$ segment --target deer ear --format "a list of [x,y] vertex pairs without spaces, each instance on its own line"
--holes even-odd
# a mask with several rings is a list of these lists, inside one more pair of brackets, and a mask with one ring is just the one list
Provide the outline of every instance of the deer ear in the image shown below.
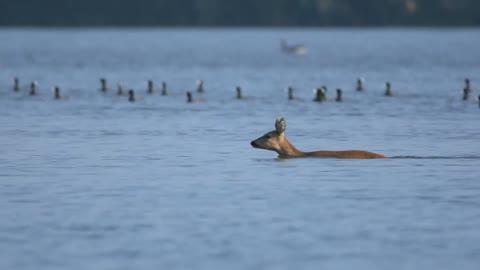
[[285,132],[286,128],[286,121],[283,117],[281,118],[277,118],[275,124],[276,131],[281,134]]

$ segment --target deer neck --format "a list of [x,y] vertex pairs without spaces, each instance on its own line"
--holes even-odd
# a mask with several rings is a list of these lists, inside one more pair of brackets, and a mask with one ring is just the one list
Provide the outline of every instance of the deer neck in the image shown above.
[[307,154],[299,150],[291,143],[289,141],[285,136],[284,138],[280,148],[277,152],[281,158],[300,157],[305,157],[306,155]]

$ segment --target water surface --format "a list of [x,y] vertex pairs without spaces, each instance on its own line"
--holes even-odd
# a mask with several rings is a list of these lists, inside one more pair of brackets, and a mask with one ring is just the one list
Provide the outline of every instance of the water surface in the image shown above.
[[[468,76],[476,87],[480,84],[480,34],[478,29],[369,30],[301,29],[222,29],[126,29],[76,30],[0,29],[0,38],[0,231],[0,269],[380,269],[477,269],[480,262],[480,143],[479,106],[474,100],[462,102],[463,79]],[[287,118],[287,137],[301,150],[362,149],[402,158],[376,160],[300,159],[278,160],[275,153],[251,148],[249,142],[274,128],[275,117]],[[125,98],[99,92],[99,77],[106,77],[112,89],[120,81],[144,98],[144,102],[129,104]],[[332,98],[336,88],[343,88],[345,103],[313,103],[312,88],[327,85]],[[310,53],[300,57],[282,54],[279,43],[282,38],[306,44]],[[185,104],[185,91],[195,91],[197,79],[205,80],[205,103]],[[147,79],[154,80],[158,89],[164,80],[175,96],[146,95]],[[234,99],[236,85],[242,86],[245,95],[256,96],[255,100],[239,101]],[[391,81],[398,98],[382,97],[385,81]],[[31,98],[26,89],[31,80],[38,80],[40,95]],[[58,84],[69,99],[55,102],[51,88]],[[286,89],[290,84],[304,101],[288,102]],[[362,94],[354,91],[357,77],[365,77],[367,90]],[[12,92],[13,76],[19,76],[24,91],[17,93]]]

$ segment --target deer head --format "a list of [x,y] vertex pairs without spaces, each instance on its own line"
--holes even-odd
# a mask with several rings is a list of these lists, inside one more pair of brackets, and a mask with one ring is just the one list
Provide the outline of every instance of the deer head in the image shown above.
[[277,118],[275,124],[275,130],[267,133],[261,137],[251,142],[251,144],[254,148],[258,148],[268,150],[274,151],[280,154],[282,153],[282,148],[284,148],[285,142],[285,138],[284,133],[286,129],[286,120],[283,118]]

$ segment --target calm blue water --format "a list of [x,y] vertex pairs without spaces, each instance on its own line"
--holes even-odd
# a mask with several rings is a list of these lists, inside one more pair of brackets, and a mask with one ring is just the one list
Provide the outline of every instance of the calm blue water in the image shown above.
[[[469,76],[475,88],[480,86],[480,29],[432,30],[383,29],[379,30],[288,29],[234,30],[143,29],[59,30],[0,29],[0,269],[403,269],[477,269],[480,264],[480,110],[477,101],[462,102],[463,79]],[[274,128],[275,117],[287,118],[287,137],[301,150],[328,150],[363,149],[391,156],[411,156],[384,160],[295,159],[278,161],[275,153],[251,148],[249,142]],[[129,104],[125,98],[99,92],[99,77],[106,77],[112,89],[120,81],[144,98],[144,102]],[[314,103],[312,89],[327,84],[331,98],[338,86],[344,90],[345,103]],[[282,38],[306,44],[310,53],[300,57],[281,53],[279,43]],[[207,103],[185,104],[185,91],[194,90],[198,79],[205,81]],[[146,95],[146,81],[153,79],[158,87],[164,79],[175,96]],[[13,76],[18,76],[24,89],[33,80],[38,80],[40,95],[31,98],[26,90],[16,94],[12,90]],[[239,101],[234,98],[236,85],[242,86],[245,95],[256,96],[255,100]],[[288,102],[285,89],[290,84],[304,101]],[[398,98],[382,97],[386,80],[391,81]],[[366,78],[366,93],[355,93],[355,82],[358,77]],[[52,100],[52,88],[59,84],[67,100]]]

